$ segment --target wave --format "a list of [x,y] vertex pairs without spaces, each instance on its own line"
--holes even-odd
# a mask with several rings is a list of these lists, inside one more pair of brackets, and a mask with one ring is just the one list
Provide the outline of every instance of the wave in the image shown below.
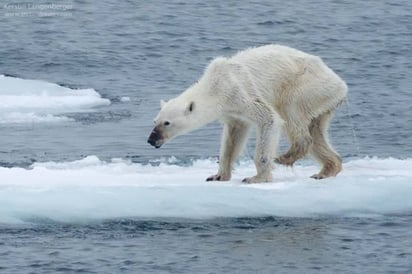
[[336,177],[318,181],[308,178],[319,169],[310,165],[291,168],[277,167],[274,171],[274,183],[244,185],[240,182],[243,177],[253,175],[255,169],[252,161],[243,161],[236,166],[232,180],[228,182],[205,182],[205,178],[217,170],[216,160],[197,160],[190,166],[178,166],[166,161],[157,166],[133,163],[120,159],[114,159],[109,162],[103,161],[94,156],[89,156],[81,160],[70,162],[58,162],[36,163],[29,168],[0,168],[0,223],[10,223],[23,222],[37,218],[63,222],[93,221],[114,218],[156,218],[169,217],[199,219],[221,217],[249,217],[272,216],[295,217],[328,216],[365,216],[370,217],[388,214],[406,214],[412,212],[412,159],[389,159],[367,158],[345,162],[343,172]]
[[0,124],[55,122],[61,122],[74,121],[70,118],[63,115],[75,112],[92,112],[94,108],[102,106],[110,105],[110,100],[102,98],[94,89],[73,89],[55,84],[39,80],[30,80],[0,75]]

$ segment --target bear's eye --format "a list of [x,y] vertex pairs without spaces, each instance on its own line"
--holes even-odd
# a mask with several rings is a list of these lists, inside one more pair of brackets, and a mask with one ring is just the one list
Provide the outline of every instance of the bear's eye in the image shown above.
[[194,102],[191,102],[189,106],[189,112],[192,112],[194,108]]
[[169,121],[165,121],[164,124],[164,126],[169,126],[170,124],[170,122]]

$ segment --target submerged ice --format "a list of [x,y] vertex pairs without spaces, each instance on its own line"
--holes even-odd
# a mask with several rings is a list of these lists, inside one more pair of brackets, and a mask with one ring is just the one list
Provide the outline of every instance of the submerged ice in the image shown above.
[[71,121],[71,119],[63,115],[66,113],[91,111],[96,107],[109,105],[110,101],[101,97],[94,89],[72,89],[55,84],[39,80],[30,80],[0,75],[0,123],[4,124],[19,123],[56,122]]
[[190,166],[186,167],[165,163],[155,166],[132,163],[119,159],[114,159],[110,162],[105,162],[92,155],[81,160],[72,162],[60,162],[36,163],[28,169],[18,168],[0,168],[0,223],[29,221],[38,218],[64,222],[98,220],[110,218],[153,218],[164,217],[195,218],[273,216],[306,217],[327,215],[344,216],[373,216],[385,214],[404,214],[412,211],[412,160],[366,158],[345,162],[343,171],[338,177],[318,181],[308,178],[319,168],[311,165],[299,165],[292,168],[277,167],[273,172],[274,178],[273,183],[247,185],[240,183],[242,178],[254,172],[253,161],[244,161],[238,164],[231,182],[205,182],[205,178],[216,170],[218,164],[213,160],[197,160]]

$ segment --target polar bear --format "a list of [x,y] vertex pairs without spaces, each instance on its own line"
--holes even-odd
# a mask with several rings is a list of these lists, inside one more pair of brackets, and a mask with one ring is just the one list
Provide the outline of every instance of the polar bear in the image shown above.
[[[257,171],[255,176],[243,179],[244,183],[272,182],[272,165],[273,161],[290,166],[297,160],[309,153],[323,165],[321,171],[311,177],[318,179],[335,176],[342,170],[342,160],[329,143],[327,131],[334,110],[346,98],[347,88],[345,82],[326,65],[320,58],[289,47],[278,45],[267,45],[241,51],[230,58],[218,57],[209,64],[200,80],[177,97],[166,102],[161,100],[161,109],[154,121],[155,126],[149,137],[148,142],[157,148],[161,147],[166,141],[216,120],[222,121],[224,125],[220,155],[218,174],[207,177],[207,181],[226,181],[231,179],[232,165],[244,146],[251,126],[256,126],[257,137],[254,159]],[[277,149],[282,130],[285,130],[291,145],[289,149],[284,155],[277,157]]]

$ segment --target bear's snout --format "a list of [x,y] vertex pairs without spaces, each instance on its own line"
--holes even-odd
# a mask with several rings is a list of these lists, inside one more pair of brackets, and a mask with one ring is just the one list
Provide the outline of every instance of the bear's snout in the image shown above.
[[163,143],[161,135],[157,129],[154,129],[151,133],[149,137],[147,142],[151,145],[155,147],[156,148],[160,148]]

